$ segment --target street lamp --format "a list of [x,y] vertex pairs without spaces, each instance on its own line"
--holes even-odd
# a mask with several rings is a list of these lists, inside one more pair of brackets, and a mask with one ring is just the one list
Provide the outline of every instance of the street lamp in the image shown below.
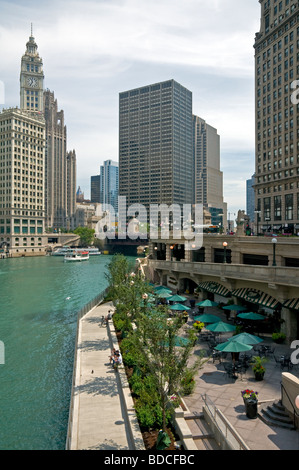
[[228,244],[227,242],[223,242],[224,254],[224,261],[222,262],[226,263],[227,262],[226,257],[226,248]]
[[272,238],[273,250],[273,262],[272,266],[276,266],[276,260],[275,256],[276,252],[275,253],[277,240],[276,238]]

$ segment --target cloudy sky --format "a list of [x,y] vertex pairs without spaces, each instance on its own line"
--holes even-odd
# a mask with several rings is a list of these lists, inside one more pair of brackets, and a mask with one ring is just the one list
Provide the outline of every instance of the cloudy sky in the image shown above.
[[230,214],[246,208],[246,179],[251,178],[254,170],[254,38],[260,24],[260,5],[258,0],[53,0],[0,0],[0,81],[5,85],[5,107],[19,105],[19,85],[20,63],[33,22],[33,32],[44,64],[45,86],[55,93],[59,108],[64,110],[68,134],[68,150],[76,149],[77,158],[77,181],[87,198],[90,194],[90,175],[99,174],[99,166],[107,159],[118,160],[118,97],[120,92],[173,78],[193,93],[193,113],[201,117],[218,130],[221,140],[221,169],[224,174],[224,196]]

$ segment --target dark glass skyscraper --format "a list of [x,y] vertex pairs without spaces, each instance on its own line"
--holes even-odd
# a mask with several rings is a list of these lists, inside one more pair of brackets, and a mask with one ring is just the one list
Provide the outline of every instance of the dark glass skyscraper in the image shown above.
[[138,202],[148,208],[150,204],[193,204],[193,192],[192,175],[194,168],[192,146],[192,93],[174,80],[171,80],[120,93],[119,100],[119,165],[120,185],[119,190],[120,196],[126,196],[128,206]]

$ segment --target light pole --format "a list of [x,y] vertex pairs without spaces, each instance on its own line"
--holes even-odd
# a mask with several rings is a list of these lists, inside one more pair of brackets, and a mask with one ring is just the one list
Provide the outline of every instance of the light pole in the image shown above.
[[276,238],[272,238],[273,250],[273,261],[272,266],[276,266],[276,246],[277,240]]
[[222,262],[226,263],[227,262],[226,257],[226,248],[228,244],[227,242],[223,242],[224,254],[224,261]]

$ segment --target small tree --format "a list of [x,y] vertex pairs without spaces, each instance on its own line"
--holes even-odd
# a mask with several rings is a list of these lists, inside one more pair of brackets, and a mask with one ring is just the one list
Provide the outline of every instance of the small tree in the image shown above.
[[95,230],[87,227],[77,227],[74,231],[74,233],[80,236],[80,246],[85,247],[87,247],[92,244],[92,243],[94,239]]
[[[182,325],[181,318],[168,319],[166,309],[168,308],[162,307],[156,310],[152,310],[150,314],[146,314],[139,318],[137,331],[134,333],[136,344],[138,343],[140,352],[140,357],[147,366],[148,372],[154,379],[158,393],[163,416],[163,430],[166,431],[166,414],[168,403],[167,395],[180,391],[181,387],[181,381],[188,368],[188,361],[192,351],[196,337],[194,330],[188,329],[188,336],[185,341],[180,343],[180,340],[177,335]],[[193,366],[188,370],[195,370],[201,365],[201,358],[199,358]]]

